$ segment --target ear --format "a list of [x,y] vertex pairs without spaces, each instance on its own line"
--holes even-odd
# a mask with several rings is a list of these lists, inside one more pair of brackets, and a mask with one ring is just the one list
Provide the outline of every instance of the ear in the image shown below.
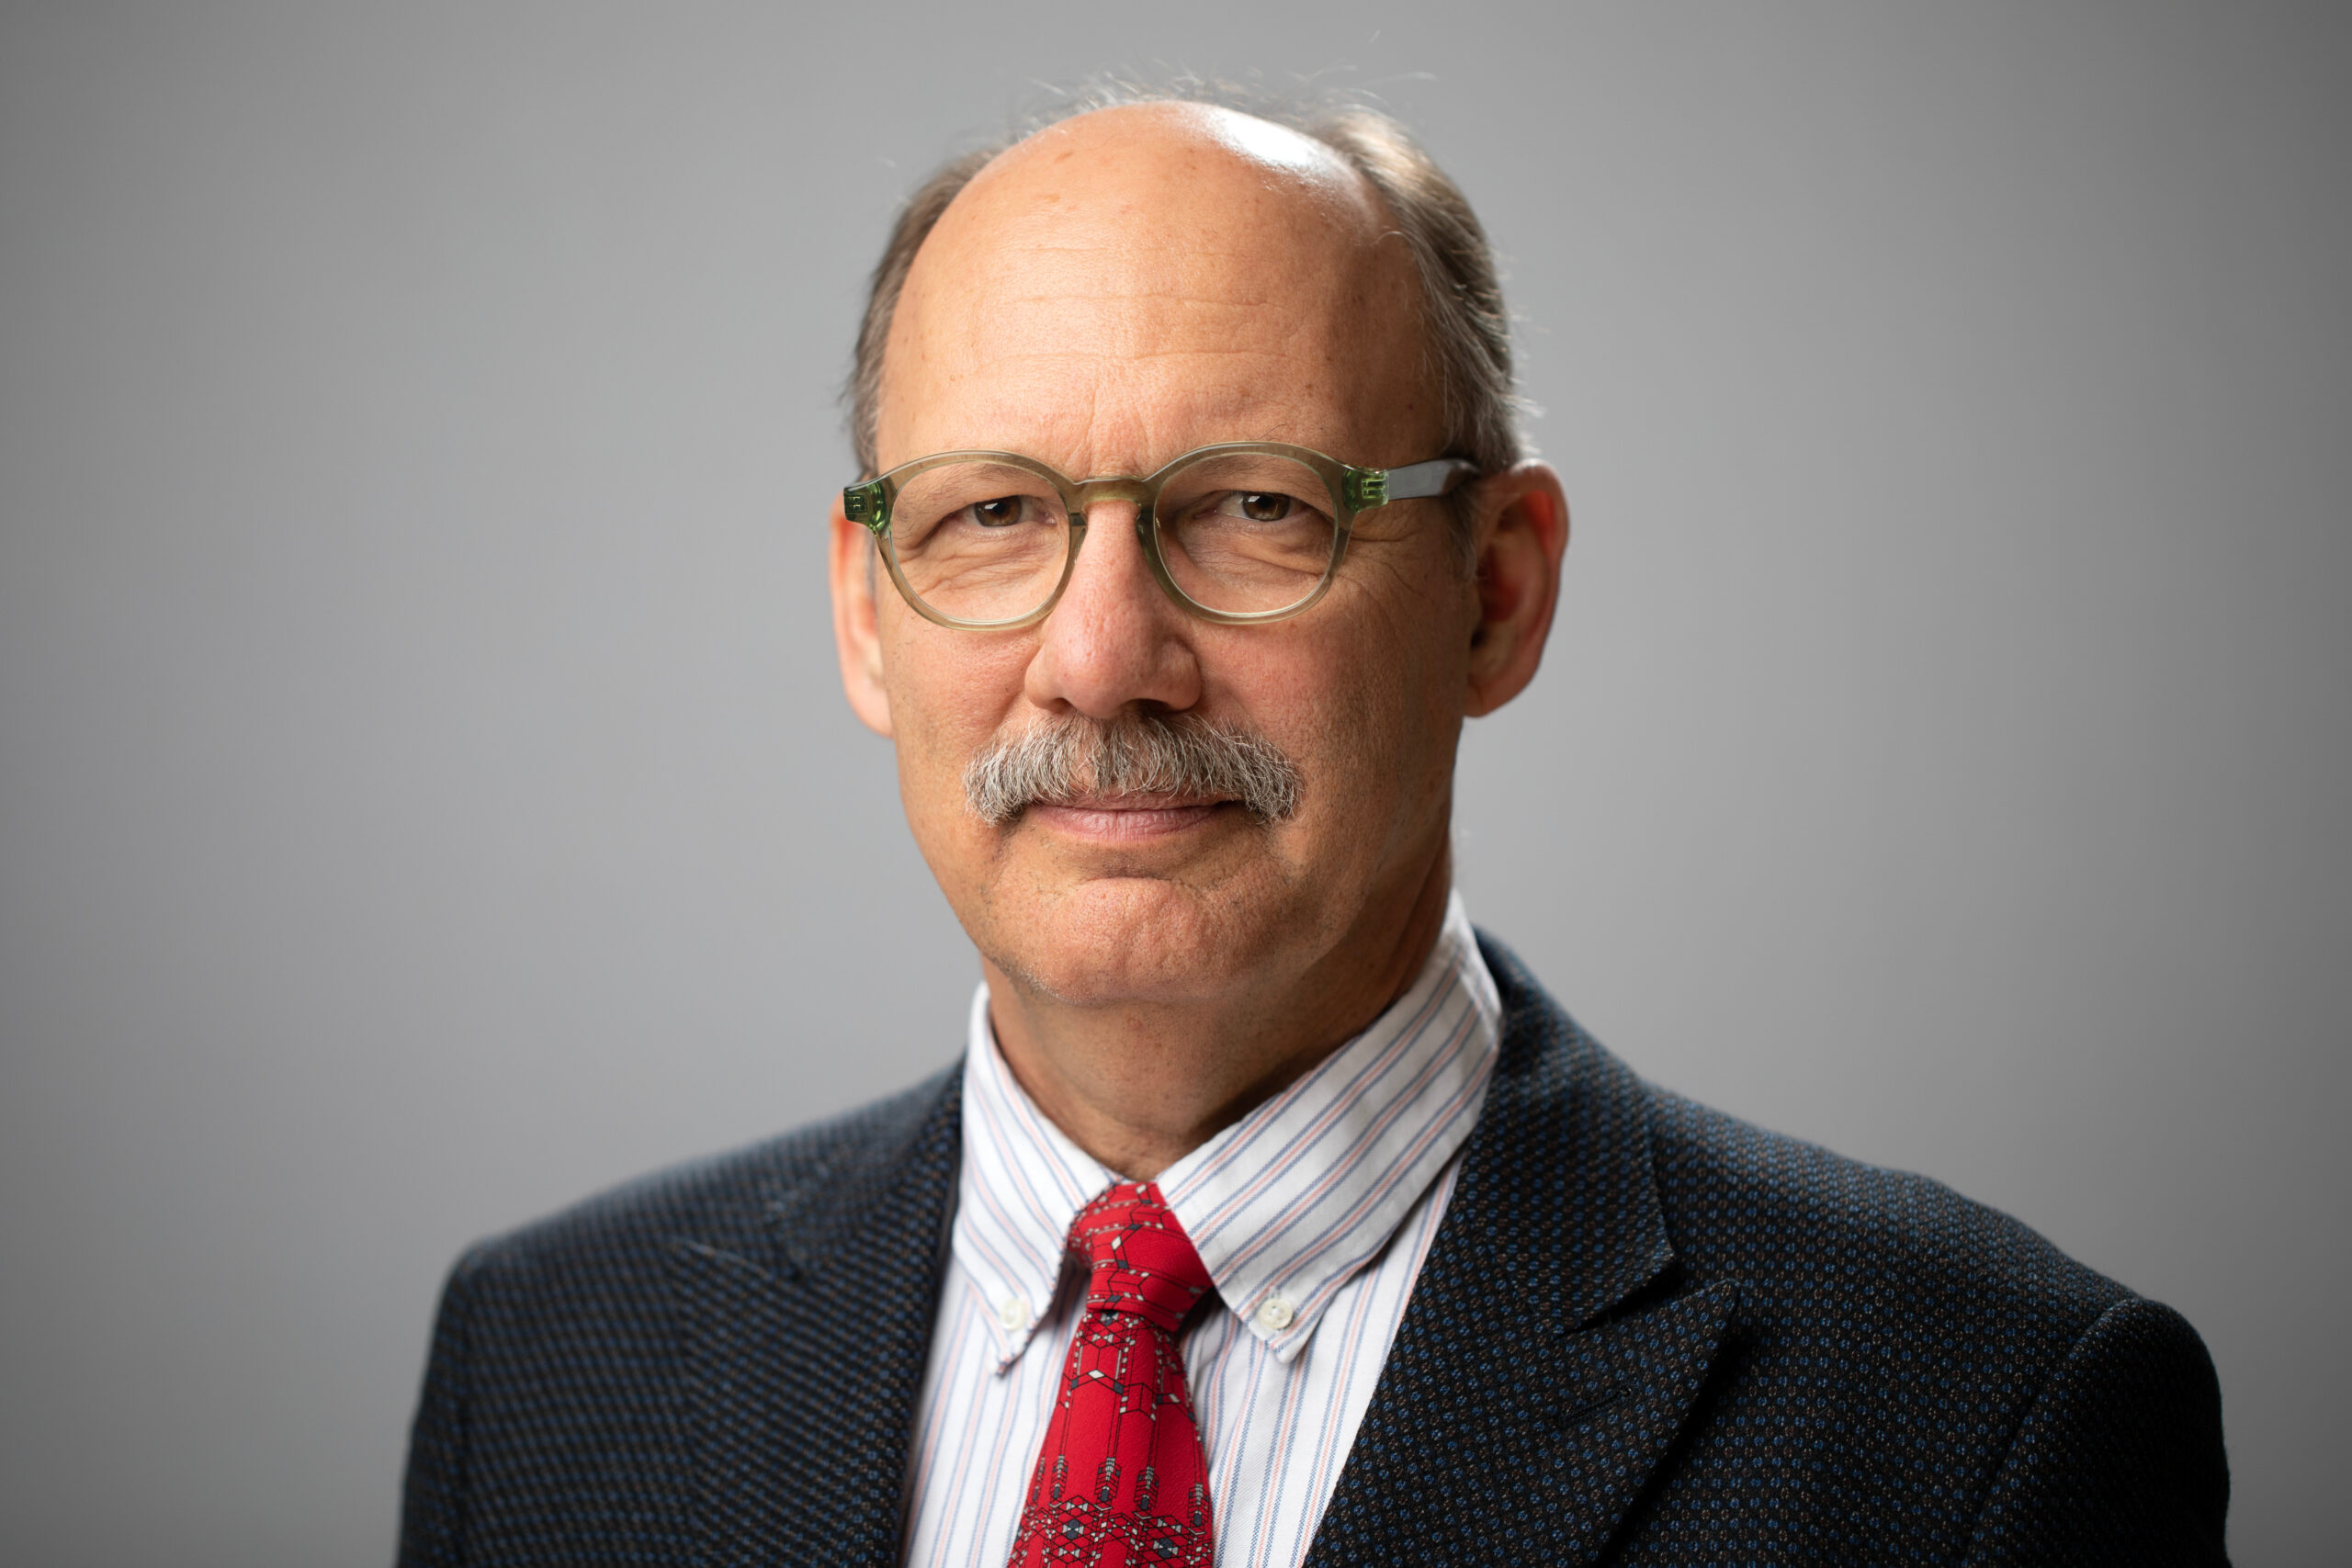
[[1477,717],[1495,711],[1523,690],[1538,669],[1557,600],[1563,555],[1569,536],[1568,509],[1559,478],[1548,465],[1530,459],[1479,481],[1476,578],[1478,617],[1472,631],[1465,715]]
[[871,729],[887,738],[893,733],[877,623],[876,545],[866,528],[847,519],[838,493],[832,502],[829,545],[833,622],[845,694],[853,710]]

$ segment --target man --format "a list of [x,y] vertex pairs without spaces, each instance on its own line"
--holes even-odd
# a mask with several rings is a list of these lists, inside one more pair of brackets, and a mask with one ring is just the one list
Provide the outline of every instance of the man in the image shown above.
[[1558,479],[1516,447],[1502,307],[1481,231],[1457,190],[1389,121],[1357,110],[1297,130],[1196,103],[1100,108],[944,172],[913,199],[876,274],[854,387],[860,474],[831,517],[831,574],[842,676],[852,707],[895,744],[909,824],[983,961],[963,1065],[892,1101],[718,1161],[662,1176],[472,1251],[449,1281],[414,1433],[402,1557],[423,1562],[2221,1562],[2227,1484],[2211,1362],[2188,1325],[1946,1190],[1752,1129],[1641,1083],[1578,1029],[1504,947],[1472,931],[1449,879],[1451,775],[1461,721],[1509,702],[1537,670],[1569,525]]

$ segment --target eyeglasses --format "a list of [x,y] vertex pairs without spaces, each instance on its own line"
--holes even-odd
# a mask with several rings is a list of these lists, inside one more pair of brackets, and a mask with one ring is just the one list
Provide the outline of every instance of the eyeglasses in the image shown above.
[[1035,624],[1049,614],[1069,583],[1092,506],[1106,500],[1133,502],[1138,536],[1159,585],[1182,608],[1214,623],[1251,625],[1304,612],[1326,592],[1345,553],[1353,523],[1362,513],[1397,501],[1443,495],[1477,470],[1466,460],[1442,457],[1390,469],[1358,468],[1306,448],[1274,443],[1226,443],[1189,451],[1147,478],[1102,477],[1077,482],[1035,459],[1001,451],[956,451],[922,457],[842,491],[845,516],[869,528],[899,592],[917,612],[941,626],[964,629],[1011,629]]

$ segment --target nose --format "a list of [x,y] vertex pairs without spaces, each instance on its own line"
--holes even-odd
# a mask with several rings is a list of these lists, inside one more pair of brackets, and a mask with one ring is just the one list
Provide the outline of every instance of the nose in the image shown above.
[[1048,710],[1070,709],[1106,721],[1132,705],[1147,703],[1177,711],[1192,707],[1201,697],[1201,674],[1193,639],[1195,624],[1164,592],[1154,577],[1136,527],[1138,505],[1125,498],[1097,501],[1088,511],[1088,527],[1063,595],[1039,628],[1037,649],[1028,667],[1023,694]]

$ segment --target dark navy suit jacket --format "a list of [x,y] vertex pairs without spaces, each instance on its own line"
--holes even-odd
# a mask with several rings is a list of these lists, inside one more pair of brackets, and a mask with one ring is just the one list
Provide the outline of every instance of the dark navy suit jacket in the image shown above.
[[[1864,1166],[1745,1124],[1642,1083],[1577,1026],[1503,948],[1487,942],[1506,1011],[1499,1061],[1453,1198],[1312,1550],[1312,1568],[1360,1563],[2220,1563],[2228,1490],[2215,1374],[2186,1321],[2070,1260],[2023,1226],[1924,1179]],[[401,1552],[414,1564],[896,1564],[910,1432],[942,1279],[958,1168],[959,1079],[952,1072],[849,1117],[638,1184],[469,1252],[448,1280],[413,1430]]]

